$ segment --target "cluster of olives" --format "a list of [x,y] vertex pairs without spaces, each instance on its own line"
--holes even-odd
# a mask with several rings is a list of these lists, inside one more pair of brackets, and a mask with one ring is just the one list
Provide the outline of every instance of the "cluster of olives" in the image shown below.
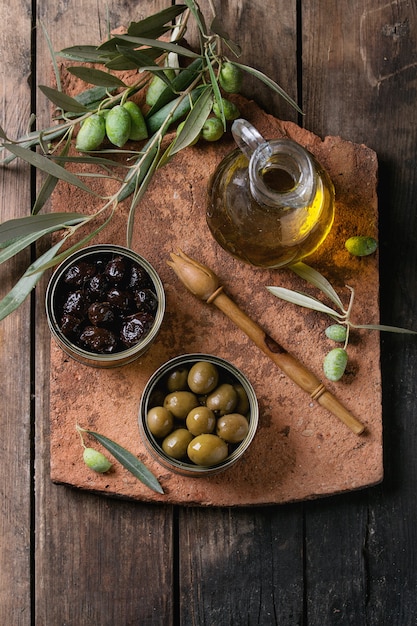
[[190,462],[196,465],[209,467],[222,462],[230,455],[234,448],[246,438],[249,430],[248,418],[250,407],[246,392],[240,382],[223,369],[208,361],[198,361],[189,367],[177,367],[167,374],[162,383],[153,393],[146,416],[147,427],[168,457],[179,461]]
[[110,109],[103,109],[89,116],[83,123],[78,133],[76,141],[76,148],[83,152],[97,150],[107,136],[108,140],[114,145],[121,147],[125,145],[127,141],[139,141],[148,138],[148,130],[144,117],[140,108],[135,102],[129,100],[121,105],[117,105]]
[[151,278],[145,269],[133,260],[118,254],[103,254],[86,257],[82,260],[75,262],[66,269],[58,285],[55,309],[55,313],[61,332],[73,343],[83,349],[100,354],[110,354],[131,348],[147,335],[154,324],[158,301]]

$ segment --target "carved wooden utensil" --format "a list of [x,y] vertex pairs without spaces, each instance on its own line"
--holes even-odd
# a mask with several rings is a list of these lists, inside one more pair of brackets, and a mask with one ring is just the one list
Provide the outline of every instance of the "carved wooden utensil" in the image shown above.
[[172,253],[168,264],[191,293],[209,304],[213,304],[225,314],[295,383],[305,391],[315,400],[343,422],[349,428],[356,434],[362,434],[366,427],[355,417],[344,406],[323,384],[320,380],[282,346],[273,339],[256,323],[237,306],[224,291],[217,276],[208,268],[190,257],[180,250],[177,254]]

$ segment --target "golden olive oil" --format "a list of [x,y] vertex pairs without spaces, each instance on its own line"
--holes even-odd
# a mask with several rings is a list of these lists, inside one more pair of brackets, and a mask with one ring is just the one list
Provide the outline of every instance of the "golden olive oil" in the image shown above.
[[[334,192],[332,183],[327,173],[322,169],[313,156],[308,153],[314,178],[312,186],[313,192],[305,205],[292,206],[286,199],[296,197],[304,182],[303,175],[297,176],[298,170],[293,165],[286,167],[285,155],[280,154],[275,160],[272,156],[255,173],[255,183],[250,178],[249,159],[239,150],[235,150],[222,161],[213,176],[210,184],[207,214],[207,222],[213,236],[222,247],[234,256],[255,266],[264,267],[280,267],[294,263],[315,251],[322,243],[328,234],[333,223],[334,211]],[[256,199],[256,185],[262,186],[269,199],[267,204]]]

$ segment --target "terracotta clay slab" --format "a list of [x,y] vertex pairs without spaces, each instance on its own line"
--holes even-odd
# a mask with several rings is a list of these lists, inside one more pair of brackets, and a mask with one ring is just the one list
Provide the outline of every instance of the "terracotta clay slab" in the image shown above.
[[[117,497],[174,504],[228,506],[286,503],[354,490],[378,483],[383,478],[380,357],[378,331],[353,331],[349,347],[350,362],[342,381],[326,384],[366,426],[365,434],[357,436],[291,382],[219,311],[199,301],[186,291],[166,263],[170,253],[178,248],[214,269],[229,295],[269,333],[322,379],[322,359],[332,345],[323,334],[330,318],[276,299],[266,289],[266,285],[279,285],[319,295],[288,270],[257,270],[232,258],[213,241],[205,222],[206,192],[209,178],[218,163],[235,145],[229,136],[217,144],[192,147],[177,155],[173,161],[158,172],[137,212],[133,248],[148,259],[160,274],[166,290],[167,310],[161,333],[147,354],[131,365],[108,371],[89,368],[70,360],[52,341],[50,414],[51,432],[51,477],[54,482]],[[248,453],[234,467],[215,477],[192,479],[172,474],[150,458],[140,439],[137,418],[140,395],[152,372],[171,357],[189,352],[211,353],[230,360],[248,376],[256,391],[260,407],[260,426]],[[279,121],[260,110],[253,102],[237,97],[242,116],[252,122],[267,139],[289,135],[312,151],[328,170],[336,187],[337,206],[335,224],[322,249],[306,261],[329,279],[347,305],[350,293],[345,284],[356,289],[352,319],[359,323],[379,323],[379,283],[377,255],[360,259],[351,257],[343,246],[349,235],[364,234],[377,237],[377,157],[369,148],[334,137],[321,139],[291,123]],[[79,437],[75,429],[76,423],[112,438],[138,456],[158,477],[166,494],[154,494],[116,462],[110,472],[102,476],[84,467]],[[62,184],[54,194],[53,209],[57,211],[95,210],[92,199]],[[127,203],[97,241],[124,245]]]

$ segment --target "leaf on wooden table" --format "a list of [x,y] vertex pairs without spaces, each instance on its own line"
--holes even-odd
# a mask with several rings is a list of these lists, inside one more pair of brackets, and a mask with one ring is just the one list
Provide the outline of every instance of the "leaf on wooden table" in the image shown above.
[[56,212],[56,213],[37,215],[31,215],[20,218],[16,218],[8,220],[0,224],[0,244],[7,245],[7,242],[11,242],[21,237],[49,229],[57,229],[76,224],[81,222],[89,218],[82,214],[78,213],[74,213]]
[[56,89],[43,85],[39,85],[39,88],[50,101],[58,107],[64,110],[69,112],[73,112],[82,113],[89,112],[89,109],[83,105],[75,99],[60,91]]
[[0,302],[0,320],[2,320],[19,307],[30,293],[40,279],[43,273],[41,270],[37,271],[44,263],[53,259],[56,253],[63,244],[64,243],[64,239],[56,244],[31,265],[22,277]]
[[156,39],[166,31],[165,25],[173,21],[178,16],[183,13],[187,6],[179,4],[179,5],[172,6],[165,9],[138,22],[131,22],[128,28],[128,34],[137,37],[151,37]]
[[51,175],[85,191],[96,196],[98,195],[74,174],[68,171],[48,158],[31,150],[27,149],[15,144],[10,144],[4,144],[5,148],[31,165]]

